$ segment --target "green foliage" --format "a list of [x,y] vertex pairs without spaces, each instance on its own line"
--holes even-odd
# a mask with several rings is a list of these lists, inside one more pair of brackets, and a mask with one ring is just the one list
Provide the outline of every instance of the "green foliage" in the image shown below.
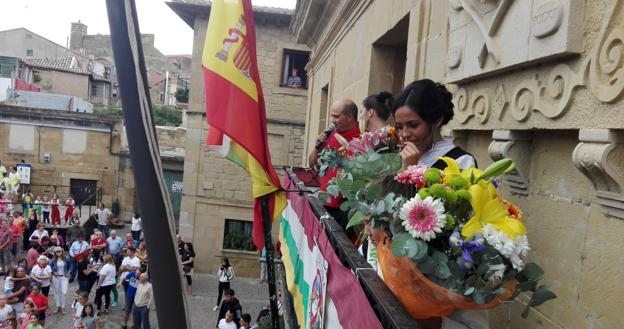
[[121,107],[111,106],[97,106],[95,107],[94,108],[94,114],[111,118],[120,118],[123,116]]
[[177,102],[183,103],[187,103],[189,98],[189,89],[177,89],[175,93],[175,97]]
[[232,231],[234,232],[228,232],[224,237],[223,248],[226,249],[238,250],[251,251],[257,250],[253,244],[252,237],[244,234],[240,232]]
[[[270,329],[274,328],[272,326],[271,315],[269,314],[268,316],[262,317],[258,323],[257,324],[259,329]],[[279,327],[280,329],[284,329],[285,325],[284,320],[282,316],[280,316],[279,319]]]
[[158,126],[179,126],[182,122],[182,112],[173,108],[165,106],[155,106],[153,112],[154,124]]

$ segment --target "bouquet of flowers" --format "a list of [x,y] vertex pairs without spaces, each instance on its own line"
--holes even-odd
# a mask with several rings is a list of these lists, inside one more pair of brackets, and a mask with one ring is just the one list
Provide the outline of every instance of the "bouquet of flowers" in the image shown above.
[[[326,150],[318,157],[322,172],[337,167],[339,172],[326,191],[330,195],[342,194],[344,198],[341,209],[349,214],[349,226],[360,225],[366,220],[376,233],[379,261],[386,283],[414,317],[423,318],[448,315],[457,309],[476,309],[491,308],[503,301],[512,299],[524,291],[534,292],[523,315],[527,316],[529,307],[536,306],[557,296],[545,285],[537,285],[544,273],[538,265],[524,262],[530,249],[522,214],[519,208],[498,195],[496,177],[513,170],[515,163],[509,159],[499,160],[483,171],[475,168],[460,169],[456,161],[446,157],[441,158],[448,166],[443,170],[414,165],[401,172],[401,160],[397,152],[400,143],[390,127],[377,132],[364,134],[361,138],[347,142],[339,138],[343,146],[340,150]],[[321,199],[329,196],[320,195]]]

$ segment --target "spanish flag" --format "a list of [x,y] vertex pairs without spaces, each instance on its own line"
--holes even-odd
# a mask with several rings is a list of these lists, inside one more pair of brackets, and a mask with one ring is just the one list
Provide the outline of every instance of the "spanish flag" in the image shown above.
[[254,209],[253,242],[260,250],[264,245],[261,204],[259,198],[269,194],[269,212],[273,219],[279,219],[287,201],[278,177],[272,165],[267,140],[267,133],[265,105],[257,65],[254,19],[250,0],[214,0],[212,6],[206,36],[202,61],[202,66],[204,77],[207,120],[210,127],[207,140],[207,144],[247,171],[251,175],[253,187]]

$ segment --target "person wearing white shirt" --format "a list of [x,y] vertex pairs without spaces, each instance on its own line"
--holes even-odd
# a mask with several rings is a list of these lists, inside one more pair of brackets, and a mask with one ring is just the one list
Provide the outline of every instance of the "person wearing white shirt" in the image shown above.
[[31,279],[39,283],[41,287],[41,293],[47,297],[49,293],[52,275],[52,270],[48,263],[48,257],[41,255],[37,260],[37,265],[34,266],[31,271]]
[[109,218],[112,214],[112,213],[109,209],[105,207],[104,203],[100,203],[100,204],[96,211],[95,212],[96,217],[97,215],[98,228],[103,232],[104,236],[108,237],[109,233],[108,226]]
[[49,236],[49,234],[45,229],[45,225],[41,222],[40,221],[37,225],[37,229],[32,233],[29,239],[31,241],[41,241],[42,237],[47,236]]
[[108,313],[111,303],[110,296],[112,288],[115,286],[116,282],[115,278],[116,276],[116,271],[112,256],[108,254],[104,256],[104,263],[103,267],[99,271],[99,279],[96,290],[95,303],[97,307],[99,317],[101,315],[102,297],[106,298],[105,299],[105,310],[103,311],[106,315]]
[[7,329],[11,328],[11,321],[13,318],[13,308],[9,305],[7,305],[7,297],[4,295],[0,295],[0,329]]
[[237,329],[236,323],[234,321],[234,314],[229,311],[227,311],[224,319],[221,319],[218,324],[218,328],[221,329]]
[[142,220],[139,213],[134,213],[136,214],[132,217],[131,224],[131,233],[134,241],[140,241],[140,237],[142,228]]
[[[124,282],[126,276],[129,272],[133,272],[140,268],[140,260],[135,254],[136,249],[133,247],[129,247],[126,252],[127,256],[123,260],[119,269],[121,273],[120,278],[121,281]],[[126,286],[124,283],[124,291],[126,290]]]

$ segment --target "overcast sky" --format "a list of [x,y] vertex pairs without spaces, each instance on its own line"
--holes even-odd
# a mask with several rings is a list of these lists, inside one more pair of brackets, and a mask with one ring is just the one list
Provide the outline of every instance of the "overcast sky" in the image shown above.
[[[109,34],[108,21],[104,0],[2,0],[2,10],[0,22],[0,31],[22,27],[26,28],[61,45],[66,46],[72,22],[80,21],[87,25],[89,34]],[[192,54],[192,30],[166,5],[164,0],[136,0],[141,32],[155,34],[155,47],[165,54]],[[294,9],[297,0],[252,0],[253,5],[289,8]]]

